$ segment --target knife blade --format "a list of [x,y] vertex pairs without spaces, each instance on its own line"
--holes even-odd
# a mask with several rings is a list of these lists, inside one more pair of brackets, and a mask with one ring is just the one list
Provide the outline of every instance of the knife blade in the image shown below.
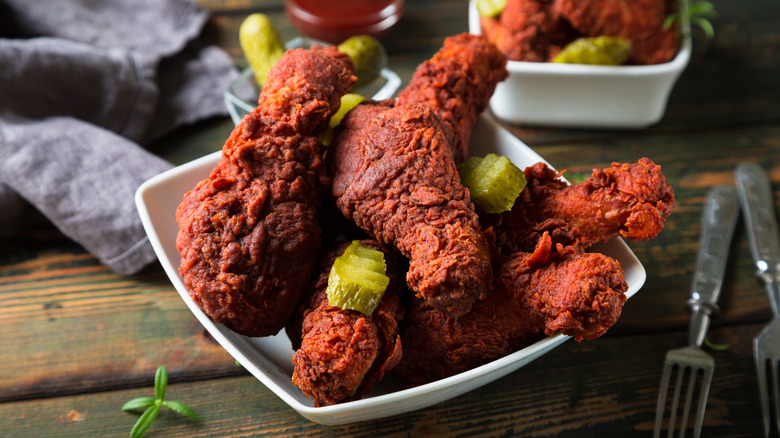
[[751,254],[757,269],[756,275],[763,280],[770,300],[770,306],[775,317],[780,317],[779,297],[780,291],[780,281],[778,277],[780,261],[780,235],[774,209],[774,203],[770,180],[766,172],[760,165],[753,163],[740,163],[736,169],[736,182],[738,194],[744,215]]

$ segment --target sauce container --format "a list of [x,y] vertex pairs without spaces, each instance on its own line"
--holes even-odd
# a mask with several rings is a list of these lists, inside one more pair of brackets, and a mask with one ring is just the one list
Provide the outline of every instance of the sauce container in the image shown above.
[[338,44],[350,37],[356,35],[368,35],[379,38],[395,25],[403,13],[404,7],[404,0],[341,0],[328,2],[320,0],[285,0],[284,4],[286,14],[296,28],[309,37],[334,44]]

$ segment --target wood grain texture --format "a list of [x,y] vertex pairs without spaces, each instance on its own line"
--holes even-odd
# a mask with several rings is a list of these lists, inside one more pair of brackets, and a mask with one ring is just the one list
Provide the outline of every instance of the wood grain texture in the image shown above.
[[[660,337],[656,335],[616,336],[609,334],[595,341],[583,343],[568,342],[539,360],[487,386],[429,408],[390,418],[341,426],[324,426],[312,423],[300,416],[252,377],[233,377],[184,383],[171,383],[166,398],[187,403],[199,414],[201,420],[198,424],[170,412],[161,413],[149,433],[148,437],[270,436],[359,437],[382,436],[480,437],[501,436],[550,437],[557,436],[604,436],[643,437],[651,434],[665,348],[679,347],[687,341],[683,333]],[[140,388],[0,404],[0,437],[21,437],[34,428],[37,437],[78,436],[126,437],[137,416],[119,411],[122,404],[134,397],[152,395],[152,379],[150,375]],[[758,398],[756,386],[742,386],[753,379],[750,343],[743,342],[761,327],[754,324],[713,330],[712,337],[731,346],[725,351],[712,353],[717,364],[705,419],[703,436],[752,437],[760,433]]]
[[[664,352],[685,345],[689,313],[686,307],[698,243],[700,213],[708,188],[732,181],[734,165],[744,160],[762,163],[772,178],[776,210],[780,210],[780,36],[780,4],[758,0],[734,1],[716,0],[715,39],[709,40],[695,32],[691,63],[675,85],[663,120],[644,130],[555,129],[521,125],[504,125],[556,167],[572,174],[584,174],[615,161],[628,162],[646,156],[659,163],[674,189],[678,203],[657,240],[628,243],[649,273],[643,289],[628,302],[618,323],[601,339],[578,344],[572,341],[516,372],[482,388],[430,408],[386,419],[337,427],[324,427],[303,419],[241,367],[205,333],[157,264],[130,278],[117,276],[35,214],[26,230],[0,243],[0,437],[127,436],[136,416],[119,411],[122,404],[134,396],[151,395],[153,375],[158,365],[167,365],[171,378],[168,398],[191,404],[204,420],[197,424],[169,412],[161,414],[147,436],[313,436],[317,437],[430,436],[526,436],[531,437],[650,436]],[[749,437],[760,435],[760,419],[750,340],[771,316],[763,287],[755,278],[742,222],[735,233],[720,303],[723,311],[715,317],[709,339],[731,348],[713,353],[717,365],[705,420],[704,436]],[[419,63],[436,53],[445,37],[466,31],[467,0],[407,0],[405,15],[384,41],[391,66],[406,84]],[[238,46],[238,25],[252,11],[269,14],[285,40],[299,35],[284,15],[282,0],[198,0],[212,15],[204,33],[206,40],[225,48],[240,68],[247,64]],[[233,127],[228,118],[217,118],[176,130],[148,147],[177,165],[220,149]]]

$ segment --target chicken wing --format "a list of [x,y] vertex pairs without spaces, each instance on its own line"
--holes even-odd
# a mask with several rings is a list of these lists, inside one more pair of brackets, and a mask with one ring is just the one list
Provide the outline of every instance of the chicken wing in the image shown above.
[[613,163],[611,167],[603,169],[594,169],[592,176],[579,184],[569,185],[560,178],[561,174],[540,162],[524,170],[528,183],[510,211],[496,215],[479,214],[484,227],[494,227],[498,247],[505,255],[520,251],[531,251],[543,233],[548,231],[554,243],[583,249],[597,242],[606,241],[618,235],[629,240],[651,240],[662,230],[666,218],[671,212],[675,204],[673,191],[658,165],[647,158],[641,158],[635,163]]
[[402,331],[404,354],[396,371],[405,385],[414,386],[454,375],[510,354],[548,335],[561,333],[572,336],[578,341],[594,339],[604,334],[617,320],[624,304],[627,285],[623,278],[623,272],[618,262],[602,254],[575,252],[555,252],[550,236],[544,233],[533,253],[517,253],[499,263],[493,291],[489,297],[475,303],[470,312],[458,318],[451,318],[432,308],[421,300],[417,300],[409,307]]

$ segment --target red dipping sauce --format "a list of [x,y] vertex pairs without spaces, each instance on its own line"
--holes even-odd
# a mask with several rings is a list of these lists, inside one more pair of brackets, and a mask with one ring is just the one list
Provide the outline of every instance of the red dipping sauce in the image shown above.
[[331,1],[319,0],[285,0],[285,10],[293,25],[306,35],[312,38],[335,44],[339,44],[348,38],[355,35],[369,35],[379,38],[387,32],[398,20],[403,13],[404,5],[404,0],[335,0]]

